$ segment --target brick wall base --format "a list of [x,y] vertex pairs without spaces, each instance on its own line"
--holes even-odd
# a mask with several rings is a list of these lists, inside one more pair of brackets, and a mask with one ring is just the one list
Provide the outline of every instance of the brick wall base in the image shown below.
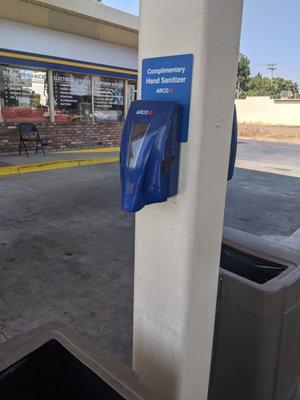
[[[47,143],[46,149],[58,151],[59,150],[79,149],[101,147],[106,147],[119,146],[120,144],[123,123],[81,124],[82,123],[62,124],[36,124],[41,137],[45,139]],[[0,124],[0,153],[18,153],[19,149],[19,132],[17,124]]]

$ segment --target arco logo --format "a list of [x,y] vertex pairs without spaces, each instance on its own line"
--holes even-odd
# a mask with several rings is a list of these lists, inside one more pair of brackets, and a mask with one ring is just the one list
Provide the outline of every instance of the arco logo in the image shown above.
[[154,109],[140,109],[136,111],[136,115],[151,116],[153,116],[155,113]]
[[156,91],[157,94],[173,94],[175,90],[174,89],[173,87],[167,88],[169,87],[159,87],[161,88],[157,88]]

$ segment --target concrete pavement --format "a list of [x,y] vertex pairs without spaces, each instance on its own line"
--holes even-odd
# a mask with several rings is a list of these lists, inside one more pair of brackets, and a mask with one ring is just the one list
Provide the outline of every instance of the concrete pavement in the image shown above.
[[[0,340],[4,340],[33,327],[52,320],[60,320],[67,323],[95,344],[100,344],[130,365],[131,359],[133,284],[133,250],[134,216],[121,212],[119,205],[119,175],[118,164],[114,163],[0,177]],[[271,235],[275,238],[290,238],[300,226],[300,176],[286,176],[282,170],[275,173],[238,168],[228,188],[225,221],[226,225],[262,236]],[[250,161],[254,164],[262,159],[273,160],[272,168],[287,168],[295,172],[299,165],[299,156],[293,145],[285,147],[284,153],[281,143],[272,144],[261,142],[243,141],[239,145],[238,162]],[[9,159],[1,157],[1,161]]]
[[237,162],[236,166],[241,168],[265,172],[269,172],[280,175],[289,176],[300,177],[300,144],[283,143],[248,140],[239,140],[238,147]]
[[253,233],[296,249],[300,249],[300,144],[295,144],[246,140],[238,140],[237,167],[233,180],[228,184],[225,218],[225,225]]

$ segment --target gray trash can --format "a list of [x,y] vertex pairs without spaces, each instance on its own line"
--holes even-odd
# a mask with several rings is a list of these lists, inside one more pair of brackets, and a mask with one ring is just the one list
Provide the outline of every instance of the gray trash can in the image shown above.
[[121,362],[103,350],[88,343],[63,324],[59,323],[53,323],[37,328],[32,331],[9,340],[0,345],[0,399],[7,400],[31,400],[35,399],[52,400],[150,400],[156,399],[145,386],[140,383],[136,374]]
[[300,254],[293,250],[262,239],[253,235],[226,228],[223,235],[220,278],[217,305],[209,397],[210,400],[296,400],[300,376]]

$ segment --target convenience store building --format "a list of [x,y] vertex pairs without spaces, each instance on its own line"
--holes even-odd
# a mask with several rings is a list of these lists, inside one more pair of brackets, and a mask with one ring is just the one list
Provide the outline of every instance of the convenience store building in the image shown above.
[[1,0],[0,15],[0,153],[18,152],[19,134],[18,127],[21,122],[31,122],[37,125],[39,132],[47,140],[48,148],[57,150],[90,147],[119,145],[123,121],[129,106],[136,94],[137,75],[138,19],[139,18],[100,4],[93,0],[65,2],[60,0],[37,1],[33,0]]

